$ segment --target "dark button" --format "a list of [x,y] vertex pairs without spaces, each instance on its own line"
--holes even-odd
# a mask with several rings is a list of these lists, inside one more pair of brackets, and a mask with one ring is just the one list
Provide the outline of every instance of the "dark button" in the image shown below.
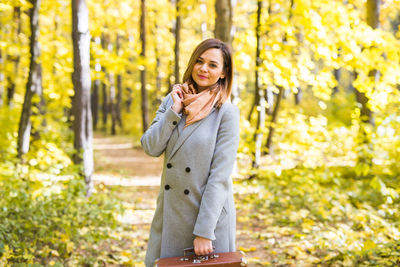
[[167,168],[171,168],[172,166],[171,162],[170,164],[169,162],[167,165]]
[[190,167],[186,167],[185,171],[186,169],[186,172],[190,172],[191,171]]
[[185,189],[184,192],[185,195],[188,195],[189,194],[189,190],[187,189]]
[[177,121],[173,121],[173,125],[176,125],[177,123]]
[[169,190],[170,188],[170,187],[167,183],[165,186],[165,190]]

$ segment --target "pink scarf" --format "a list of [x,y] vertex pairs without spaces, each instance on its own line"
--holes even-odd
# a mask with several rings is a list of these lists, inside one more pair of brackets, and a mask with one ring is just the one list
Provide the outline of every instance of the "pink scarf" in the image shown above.
[[186,122],[184,128],[191,124],[200,120],[206,117],[210,112],[215,104],[220,100],[221,96],[220,91],[220,87],[219,83],[217,83],[204,90],[199,93],[197,93],[193,85],[186,82],[182,85],[183,91],[183,104],[184,108],[183,112],[187,115]]

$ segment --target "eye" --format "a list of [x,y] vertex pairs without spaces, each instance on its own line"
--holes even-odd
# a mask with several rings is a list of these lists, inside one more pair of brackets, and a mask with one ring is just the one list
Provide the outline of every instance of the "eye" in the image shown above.
[[216,64],[211,64],[210,66],[214,68],[218,67],[217,66]]
[[197,63],[201,63],[203,61],[201,59],[197,59],[196,62]]

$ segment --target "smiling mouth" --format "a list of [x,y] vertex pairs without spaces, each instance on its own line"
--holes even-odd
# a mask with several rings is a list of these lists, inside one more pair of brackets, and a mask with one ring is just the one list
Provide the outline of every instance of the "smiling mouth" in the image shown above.
[[199,78],[203,79],[207,79],[207,77],[202,75],[198,75]]

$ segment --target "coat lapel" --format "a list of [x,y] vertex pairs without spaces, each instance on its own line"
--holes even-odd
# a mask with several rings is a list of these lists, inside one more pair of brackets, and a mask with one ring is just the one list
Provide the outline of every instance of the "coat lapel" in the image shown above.
[[178,138],[168,158],[168,161],[172,158],[177,151],[183,144],[196,128],[198,128],[202,123],[210,114],[214,112],[215,108],[214,106],[209,114],[209,115],[201,120],[194,123],[184,128],[186,121],[186,115],[183,117],[181,123],[178,124]]

